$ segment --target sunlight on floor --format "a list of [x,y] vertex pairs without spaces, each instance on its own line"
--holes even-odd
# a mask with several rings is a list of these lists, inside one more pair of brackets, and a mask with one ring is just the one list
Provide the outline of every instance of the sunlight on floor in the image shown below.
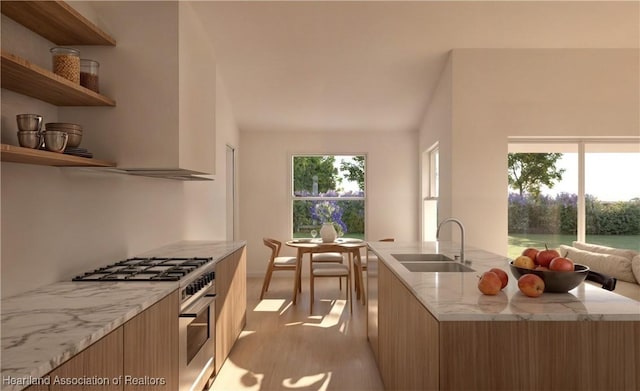
[[[232,383],[225,383],[225,389],[232,390],[255,391],[260,391],[264,377],[264,374],[256,373],[247,370],[238,366],[231,360],[225,360],[224,369],[227,374],[228,379],[238,379]],[[210,390],[211,391],[215,389],[216,384],[214,383]]]
[[279,311],[282,306],[285,302],[285,299],[264,299],[259,302],[254,309],[254,311],[259,312],[275,312]]
[[291,278],[282,277],[272,280],[272,296],[259,299],[263,282],[262,278],[247,278],[247,323],[241,337],[234,346],[214,381],[211,391],[365,391],[380,391],[384,390],[377,367],[367,340],[366,306],[354,305],[352,314],[349,310],[349,303],[344,296],[344,291],[337,296],[337,284],[332,280],[319,280],[316,286],[318,295],[313,304],[313,314],[309,313],[310,292],[304,291],[297,304],[293,306],[290,296]]
[[346,321],[339,326],[339,329],[340,333],[345,334],[346,334],[348,326],[349,323]]
[[[332,304],[329,313],[324,316],[319,324],[317,323],[305,323],[302,325],[309,326],[327,328],[333,327],[339,324],[341,315],[345,308],[346,304],[346,300],[319,300],[322,302],[331,302]],[[318,319],[318,316],[309,316],[309,318],[314,319]]]
[[239,338],[243,338],[247,336],[249,336],[256,333],[256,331],[248,330],[242,330],[240,334],[239,333]]
[[283,315],[288,309],[292,307],[292,305],[293,305],[291,301],[289,301],[287,305],[280,311],[280,315]]
[[305,376],[295,381],[289,378],[283,380],[282,385],[286,388],[292,389],[299,388],[308,388],[318,386],[317,391],[326,391],[330,382],[332,373],[330,372],[309,376]]

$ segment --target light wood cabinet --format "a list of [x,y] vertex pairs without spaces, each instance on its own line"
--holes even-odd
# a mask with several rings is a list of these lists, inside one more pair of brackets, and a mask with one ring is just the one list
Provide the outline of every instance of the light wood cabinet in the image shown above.
[[[119,327],[57,368],[50,373],[50,391],[57,391],[119,391],[123,390],[122,383],[114,384],[114,379],[119,379],[123,372],[123,329]],[[78,381],[96,383],[73,385]]]
[[[174,391],[178,389],[179,376],[178,371],[178,346],[179,342],[178,329],[179,302],[178,290],[166,297],[123,325],[124,355],[124,377],[130,376],[131,382],[125,382],[124,390],[159,390]],[[133,384],[142,382],[142,384]]]
[[393,390],[437,390],[439,386],[439,347],[438,322],[418,301],[415,297],[393,274],[383,263],[379,262],[378,267],[379,286],[378,291],[378,363],[382,379],[386,389]]
[[390,269],[380,262],[378,266],[378,365],[386,390],[605,390],[635,390],[640,388],[640,322],[629,321],[437,321]]
[[506,390],[638,390],[640,386],[640,324],[630,321],[572,321],[568,322],[558,321],[469,322],[441,322],[440,388],[444,390],[477,389]]
[[369,250],[367,250],[367,266],[366,277],[367,281],[366,285],[367,289],[367,338],[376,362],[379,362],[378,351],[378,292],[379,288],[378,275],[378,269],[379,261],[377,256],[369,256]]
[[[178,391],[178,327],[179,299],[177,290],[150,307],[73,357],[49,373],[50,385],[36,385],[28,387],[25,391],[132,391],[137,390]],[[96,384],[74,385],[68,383],[86,378]]]
[[215,354],[215,370],[217,374],[246,323],[246,248],[243,247],[216,264],[216,305],[215,318],[216,324],[215,341],[216,345]]
[[49,391],[50,389],[49,385],[33,385],[28,387],[23,391]]

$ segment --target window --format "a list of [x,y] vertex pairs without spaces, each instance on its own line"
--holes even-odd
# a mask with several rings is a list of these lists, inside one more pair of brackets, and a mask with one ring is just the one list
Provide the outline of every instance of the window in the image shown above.
[[422,211],[422,241],[431,241],[436,240],[436,235],[438,220],[437,212],[438,208],[439,186],[439,144],[437,143],[430,147],[427,151],[423,152],[422,165],[423,200]]
[[591,243],[614,247],[632,249],[640,251],[640,182],[638,170],[640,169],[640,154],[636,145],[636,152],[629,145],[607,144],[585,144],[585,184],[585,241]]
[[365,193],[366,159],[364,155],[300,155],[292,157],[292,219],[293,237],[309,237],[318,232],[322,224],[326,222],[332,222],[340,236],[364,239],[365,235]]
[[544,248],[545,244],[552,248],[564,244],[570,245],[576,240],[616,247],[640,250],[640,181],[633,177],[635,167],[640,167],[640,145],[635,139],[624,142],[594,142],[579,140],[569,141],[541,141],[509,144],[509,195],[508,202],[509,258],[515,258],[526,247]]
[[430,166],[429,175],[429,196],[432,198],[437,198],[439,195],[439,149],[437,145],[429,151],[429,168]]

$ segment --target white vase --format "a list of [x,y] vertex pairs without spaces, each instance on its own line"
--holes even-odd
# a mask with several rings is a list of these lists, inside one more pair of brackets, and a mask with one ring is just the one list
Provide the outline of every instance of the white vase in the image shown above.
[[324,243],[330,243],[335,241],[337,237],[337,233],[334,227],[333,223],[323,223],[323,224],[320,230],[320,235]]

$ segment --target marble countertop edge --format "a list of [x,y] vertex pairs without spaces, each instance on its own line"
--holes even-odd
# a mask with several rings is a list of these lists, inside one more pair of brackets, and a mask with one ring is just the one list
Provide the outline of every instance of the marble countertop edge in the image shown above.
[[[35,289],[19,295],[2,299],[2,316],[0,325],[2,333],[2,359],[0,382],[2,390],[19,391],[26,388],[28,384],[8,384],[3,379],[37,379],[44,376],[82,351],[179,288],[179,282],[83,282],[63,281]],[[224,241],[182,240],[135,256],[151,256],[212,257],[216,263],[246,245],[246,241]]]
[[5,368],[5,359],[11,359],[11,353],[7,358],[3,351],[2,377],[25,378],[23,377],[39,378],[47,374],[64,363],[102,338],[126,323],[137,315],[151,306],[177,289],[177,284],[165,285],[166,289],[162,292],[149,295],[143,301],[139,301],[134,307],[96,328],[89,330],[80,337],[71,342],[66,344],[58,345],[57,349],[46,351],[50,357],[45,361],[41,361],[41,364],[31,369],[28,373],[23,369],[19,369]]
[[[370,243],[369,248],[438,321],[623,321],[640,321],[640,302],[631,299],[589,284],[584,283],[567,293],[546,293],[537,298],[529,298],[519,292],[517,281],[508,268],[509,258],[469,246],[465,246],[465,254],[475,272],[457,273],[431,273],[409,272],[393,255],[402,253],[406,254],[433,253],[443,254],[452,258],[459,253],[459,243],[448,242],[380,242]],[[477,287],[477,276],[494,267],[499,267],[506,271],[509,276],[509,284],[497,296],[487,296],[480,293]]]

